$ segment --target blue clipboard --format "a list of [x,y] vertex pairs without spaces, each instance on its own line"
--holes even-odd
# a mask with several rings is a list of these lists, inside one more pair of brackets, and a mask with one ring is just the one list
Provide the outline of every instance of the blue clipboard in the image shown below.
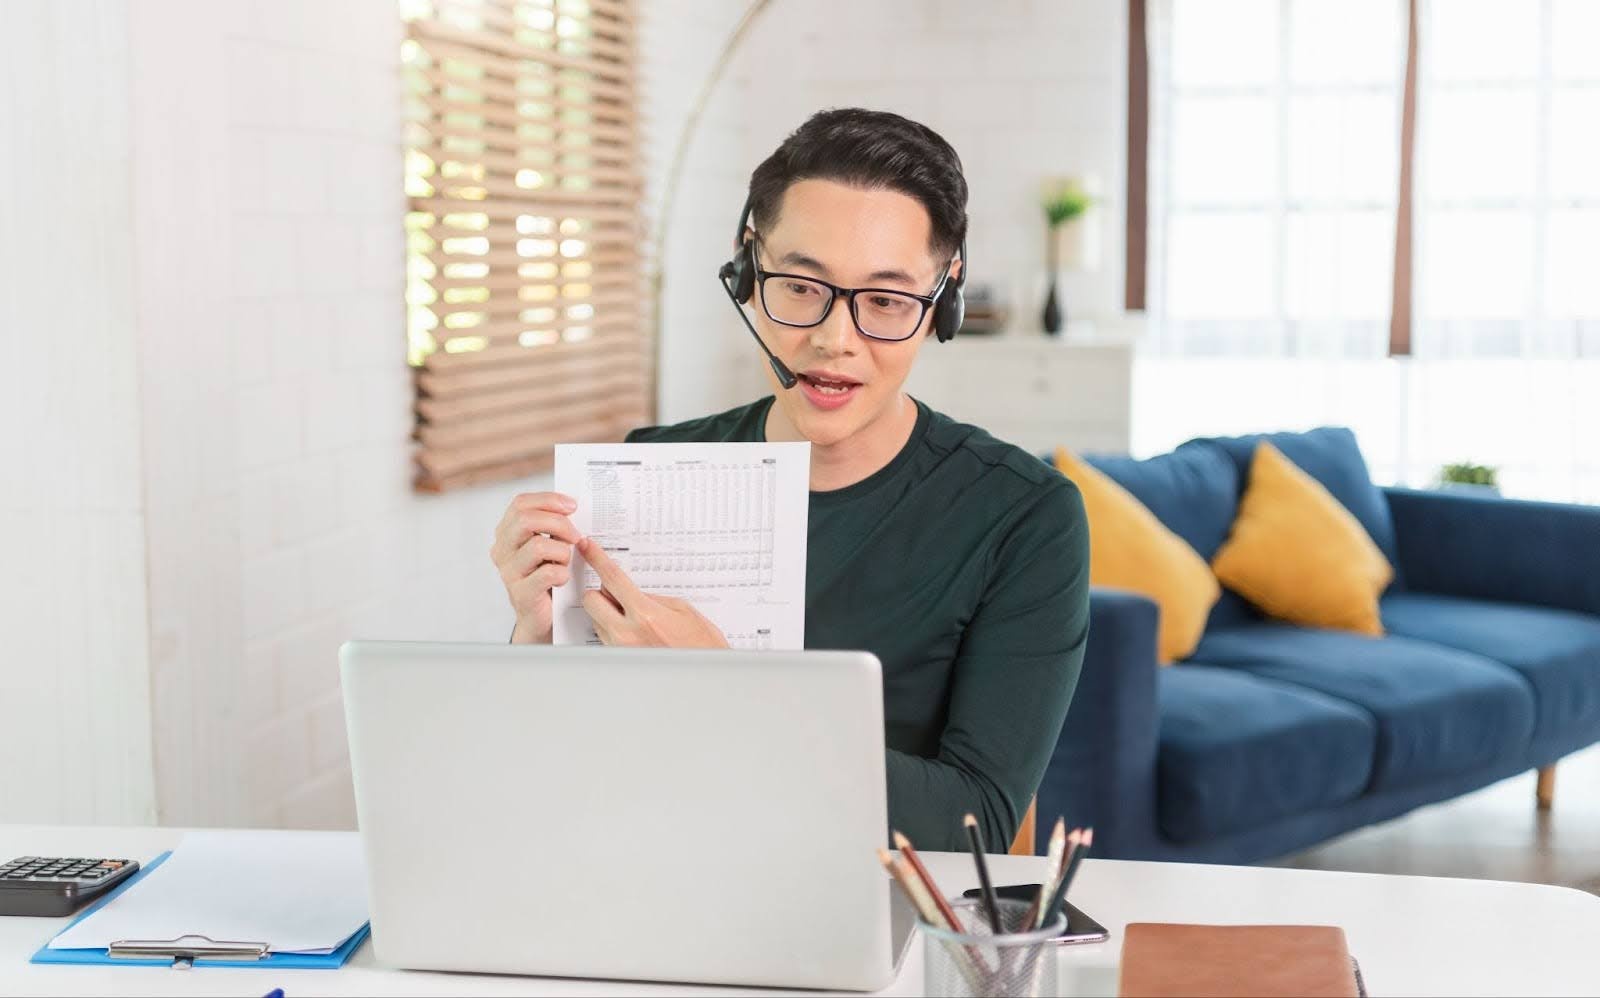
[[[344,965],[370,933],[370,922],[364,924],[330,954],[269,953],[259,959],[237,960],[197,958],[191,961],[178,957],[142,958],[110,957],[108,949],[100,948],[51,949],[46,943],[29,960],[33,964],[173,967],[177,965],[200,967],[297,969],[336,969]],[[97,901],[63,928],[65,932],[112,901],[158,867],[172,854],[168,851],[161,854],[122,884]]]

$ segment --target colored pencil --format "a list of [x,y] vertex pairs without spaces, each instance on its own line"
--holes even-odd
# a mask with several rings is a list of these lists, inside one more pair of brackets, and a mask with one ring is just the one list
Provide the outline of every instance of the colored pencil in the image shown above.
[[997,898],[987,866],[984,845],[980,828],[974,815],[969,813],[964,816],[963,822],[973,856],[980,887],[982,900],[992,932],[996,936],[1003,934],[1003,926],[1001,921]]
[[1082,830],[1075,829],[1068,835],[1067,846],[1061,874],[1051,885],[1049,892],[1041,903],[1035,928],[1043,928],[1052,922],[1064,896],[1073,869],[1074,859],[1081,848]]
[[929,924],[952,931],[961,931],[948,922],[933,902],[928,890],[907,864],[896,860],[888,850],[881,848],[877,851],[880,861],[907,896],[920,917]]
[[[960,923],[947,917],[934,902],[934,896],[904,858],[896,860],[886,849],[880,848],[878,854],[880,861],[911,902],[913,907],[927,924],[956,933],[963,933]],[[984,982],[989,971],[985,962],[967,947],[946,945],[958,970],[966,980],[974,994],[985,994]]]
[[1051,835],[1047,851],[1046,871],[1041,883],[1039,893],[1024,919],[1023,925],[1026,930],[1037,929],[1041,923],[1038,918],[1043,914],[1043,906],[1053,891],[1057,880],[1064,869],[1067,832],[1063,818],[1058,818]]
[[1092,843],[1093,828],[1082,830],[1077,846],[1073,851],[1050,905],[1041,924],[1049,924],[1059,913],[1064,903],[1066,895],[1076,874]]
[[930,896],[942,915],[949,923],[953,932],[966,932],[961,922],[917,854],[910,841],[902,833],[895,831],[892,836],[895,845],[916,875],[924,883]]

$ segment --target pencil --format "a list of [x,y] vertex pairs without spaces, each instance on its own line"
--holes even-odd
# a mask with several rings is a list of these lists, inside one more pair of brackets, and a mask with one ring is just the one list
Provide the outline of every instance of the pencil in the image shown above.
[[895,831],[892,836],[897,848],[916,875],[924,884],[939,912],[949,923],[952,930],[959,933],[966,931],[959,919],[917,854],[911,843],[902,833]]
[[[960,923],[947,918],[934,901],[936,895],[930,891],[904,858],[897,859],[885,849],[878,848],[879,860],[908,898],[923,921],[932,926],[957,934],[964,932]],[[984,994],[993,989],[985,984],[990,971],[985,960],[969,947],[952,945],[946,941],[944,945],[973,994]]]
[[1094,828],[1083,828],[1082,835],[1078,836],[1078,848],[1074,850],[1065,870],[1061,874],[1061,883],[1056,890],[1056,894],[1051,901],[1050,910],[1046,910],[1045,917],[1039,924],[1049,924],[1061,909],[1062,902],[1067,902],[1067,889],[1072,888],[1072,881],[1078,874],[1078,867],[1083,864],[1083,857],[1088,856],[1090,845],[1094,843]]
[[1042,880],[1038,894],[1028,912],[1022,925],[1030,929],[1035,929],[1040,925],[1039,918],[1043,913],[1043,906],[1053,891],[1056,882],[1063,871],[1064,867],[1067,832],[1063,818],[1058,817],[1050,837],[1047,853],[1046,873]]
[[993,935],[998,936],[1002,934],[1003,930],[999,912],[998,903],[986,862],[984,845],[980,828],[974,815],[969,813],[964,816],[963,822],[973,856],[980,887],[982,900]]
[[1075,828],[1068,836],[1068,843],[1061,876],[1054,883],[1047,899],[1041,907],[1036,928],[1043,928],[1052,923],[1059,910],[1080,856],[1083,850],[1083,831]]
[[905,863],[896,860],[886,849],[880,848],[878,852],[880,861],[906,895],[921,918],[929,924],[954,931],[960,931],[957,927],[947,923],[943,915],[933,903],[930,895],[922,883]]

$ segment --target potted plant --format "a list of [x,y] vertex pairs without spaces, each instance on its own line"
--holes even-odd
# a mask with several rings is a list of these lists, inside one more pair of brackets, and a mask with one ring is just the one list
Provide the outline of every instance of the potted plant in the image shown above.
[[1487,494],[1498,495],[1497,468],[1470,463],[1452,463],[1442,466],[1439,475],[1438,488],[1450,491],[1482,492]]
[[1076,180],[1066,180],[1046,188],[1042,204],[1047,223],[1047,251],[1048,291],[1042,319],[1044,330],[1051,335],[1057,335],[1065,322],[1064,309],[1060,303],[1057,288],[1057,273],[1059,266],[1060,232],[1062,226],[1081,216],[1092,205],[1093,199]]

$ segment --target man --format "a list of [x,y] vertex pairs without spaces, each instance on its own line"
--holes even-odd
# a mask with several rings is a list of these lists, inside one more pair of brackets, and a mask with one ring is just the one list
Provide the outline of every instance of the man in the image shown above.
[[[890,113],[840,108],[813,115],[753,172],[749,188],[749,222],[722,277],[732,297],[741,266],[750,270],[752,330],[779,362],[769,366],[775,394],[731,411],[672,426],[635,430],[629,441],[811,441],[805,647],[871,650],[883,664],[890,822],[924,849],[962,849],[961,817],[972,811],[994,849],[1011,842],[1050,758],[1082,664],[1088,620],[1088,534],[1081,499],[1073,484],[1028,453],[928,409],[901,390],[914,360],[934,330],[940,302],[960,293],[968,191],[956,152],[931,129]],[[539,492],[516,497],[498,526],[491,552],[517,614],[514,642],[548,642],[551,630],[550,588],[566,582],[575,543],[605,584],[583,600],[603,641],[612,644],[697,647],[726,646],[717,628],[685,602],[641,593],[599,546],[579,537],[566,515],[577,507],[571,497]],[[973,391],[1005,391],[1005,385],[973,385]]]

